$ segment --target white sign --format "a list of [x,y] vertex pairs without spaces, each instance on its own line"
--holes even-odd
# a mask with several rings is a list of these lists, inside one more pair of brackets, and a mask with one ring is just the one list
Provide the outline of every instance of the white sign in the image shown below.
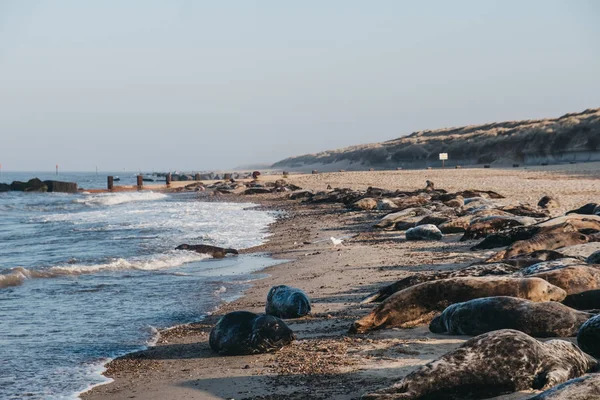
[[439,153],[439,160],[448,160],[448,153]]

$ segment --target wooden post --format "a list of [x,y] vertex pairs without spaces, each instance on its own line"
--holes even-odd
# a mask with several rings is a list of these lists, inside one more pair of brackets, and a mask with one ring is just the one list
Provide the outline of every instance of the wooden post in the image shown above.
[[166,184],[168,187],[171,183],[172,178],[171,173],[167,173],[166,176]]
[[108,191],[112,191],[114,186],[114,180],[113,176],[108,176],[107,179],[107,187]]
[[200,173],[196,173],[194,179],[195,181],[199,181],[201,180],[200,177]]
[[138,175],[137,178],[137,186],[138,190],[141,190],[143,185],[143,177],[142,175]]

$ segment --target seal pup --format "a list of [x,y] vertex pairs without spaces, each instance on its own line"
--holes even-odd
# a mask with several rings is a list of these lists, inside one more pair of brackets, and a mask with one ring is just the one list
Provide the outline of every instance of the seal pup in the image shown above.
[[493,263],[489,264],[478,264],[465,267],[458,270],[433,272],[429,273],[420,273],[414,274],[388,285],[383,287],[376,292],[372,293],[362,300],[361,304],[383,301],[396,292],[421,283],[442,279],[458,277],[476,277],[487,276],[508,275],[517,272],[520,268],[508,264],[498,263]]
[[596,315],[588,320],[581,326],[577,336],[577,342],[581,349],[585,352],[597,358],[600,358],[600,315]]
[[529,400],[581,400],[600,399],[600,374],[586,374],[584,376],[570,380],[543,392],[533,397],[529,398]]
[[432,399],[459,400],[488,398],[523,390],[538,389],[545,390],[598,368],[598,362],[570,342],[557,339],[541,342],[522,332],[507,329],[482,334],[467,341],[457,349],[452,351],[412,372],[391,387],[363,395],[362,399]]
[[476,335],[500,329],[514,329],[535,337],[565,337],[576,336],[580,326],[595,314],[575,310],[556,302],[533,302],[529,300],[504,296],[493,297],[481,298],[451,305],[431,321],[429,328],[431,332],[458,335]]
[[441,240],[443,236],[442,232],[433,224],[425,224],[412,228],[408,229],[405,234],[407,240],[411,241],[416,240]]
[[211,255],[214,258],[224,258],[228,254],[232,254],[236,255],[240,253],[236,250],[231,248],[225,248],[214,246],[201,244],[199,245],[193,245],[183,244],[176,247],[176,250],[181,250],[194,251],[198,253]]
[[503,230],[517,226],[522,226],[524,225],[519,219],[502,216],[490,216],[473,221],[467,228],[464,234],[461,238],[460,241],[470,240],[483,238],[490,234]]
[[279,350],[281,348],[295,340],[295,336],[291,329],[280,319],[276,317],[267,315],[260,315],[245,311],[236,311],[227,314],[219,319],[217,323],[210,332],[209,341],[210,347],[219,354],[228,355],[240,355],[262,353]]
[[535,277],[543,279],[555,286],[559,287],[566,291],[567,295],[575,294],[591,290],[600,289],[600,269],[588,266],[568,266],[566,267],[530,275],[527,277]]
[[544,280],[539,278],[477,277],[452,278],[422,283],[397,292],[388,298],[364,317],[354,322],[350,328],[349,333],[363,333],[371,330],[392,327],[406,328],[429,322],[437,313],[441,312],[451,304],[482,297],[501,296],[508,296],[524,298],[534,301],[562,301],[566,296],[566,292]]
[[581,310],[596,310],[600,309],[600,288],[595,290],[591,290],[569,295],[561,302],[571,308]]
[[298,318],[309,314],[311,310],[311,304],[307,295],[300,289],[284,285],[279,285],[271,288],[268,293],[266,303],[265,310],[266,314],[282,318]]

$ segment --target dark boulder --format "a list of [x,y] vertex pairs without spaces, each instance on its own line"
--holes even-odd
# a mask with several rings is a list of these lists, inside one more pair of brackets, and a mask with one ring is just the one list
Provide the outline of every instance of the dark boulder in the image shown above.
[[37,178],[33,178],[27,182],[13,181],[10,186],[12,191],[36,192],[47,192],[48,188],[45,183]]
[[43,182],[48,188],[48,192],[65,193],[77,193],[78,189],[77,183],[48,180]]
[[6,192],[11,190],[11,186],[8,184],[0,183],[0,192]]

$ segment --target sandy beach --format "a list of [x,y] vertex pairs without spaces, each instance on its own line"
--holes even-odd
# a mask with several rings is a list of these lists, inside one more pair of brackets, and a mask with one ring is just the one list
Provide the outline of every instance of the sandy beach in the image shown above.
[[[347,334],[351,322],[369,312],[375,305],[360,305],[360,300],[370,293],[415,271],[455,269],[486,258],[495,251],[470,251],[474,241],[459,242],[460,234],[448,234],[439,242],[407,242],[402,231],[374,231],[371,226],[386,213],[381,211],[350,211],[341,204],[308,205],[287,199],[287,193],[245,196],[231,195],[221,196],[219,200],[255,202],[264,207],[283,211],[283,217],[269,227],[272,234],[265,245],[243,251],[266,253],[281,260],[280,264],[259,272],[269,277],[254,281],[242,298],[222,306],[217,312],[200,322],[163,331],[156,346],[115,360],[108,364],[106,374],[115,382],[97,387],[81,396],[86,399],[357,399],[364,393],[389,386],[416,368],[459,346],[469,337],[432,334],[425,325],[410,329],[389,329],[356,335]],[[600,191],[600,163],[581,164],[514,169],[448,169],[328,173],[311,175],[290,175],[287,181],[305,189],[325,190],[327,186],[365,189],[370,186],[396,190],[416,190],[424,187],[426,180],[434,181],[435,187],[452,192],[469,189],[492,190],[504,195],[503,203],[510,204],[521,202],[535,205],[543,195],[553,195],[561,204],[552,214],[560,214],[589,202],[597,202]],[[277,353],[248,356],[223,357],[211,351],[208,344],[209,331],[221,315],[236,310],[264,312],[265,299],[270,286],[284,284],[303,289],[313,301],[313,313],[308,317],[286,321],[297,336],[297,341]],[[535,392],[518,392],[497,399],[526,399]],[[334,247],[329,240],[331,236],[345,239],[342,245]]]

